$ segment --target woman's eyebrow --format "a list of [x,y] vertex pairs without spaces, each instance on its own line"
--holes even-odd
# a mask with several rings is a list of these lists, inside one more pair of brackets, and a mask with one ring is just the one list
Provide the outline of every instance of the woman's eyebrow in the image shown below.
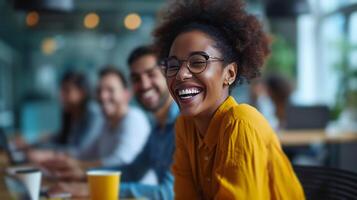
[[[202,51],[192,51],[194,52],[190,52],[188,56],[189,57],[193,55],[200,54],[208,54],[206,52]],[[172,55],[167,58],[179,58],[177,56],[173,55]]]
[[190,52],[189,56],[190,56],[197,54],[208,54],[206,52],[202,51],[192,51],[194,52]]

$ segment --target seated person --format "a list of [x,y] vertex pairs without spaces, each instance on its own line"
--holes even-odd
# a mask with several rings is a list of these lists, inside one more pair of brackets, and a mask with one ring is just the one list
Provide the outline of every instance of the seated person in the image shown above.
[[[120,197],[129,198],[134,198],[145,197],[153,200],[158,199],[173,199],[173,178],[170,172],[170,167],[175,146],[174,143],[174,125],[178,112],[178,107],[173,101],[166,86],[165,79],[157,64],[157,58],[155,52],[149,47],[143,46],[136,49],[132,52],[128,60],[130,67],[132,84],[136,98],[141,106],[152,114],[153,118],[153,129],[150,135],[148,142],[143,150],[132,164],[115,167],[111,169],[122,170],[122,182],[120,190]],[[88,196],[88,188],[86,183],[82,182],[76,183],[61,183],[51,189],[52,193],[65,192],[69,192],[74,196]],[[154,171],[158,180],[158,185],[148,185],[137,183],[149,169]],[[73,170],[71,176],[84,178],[84,172],[80,172]]]
[[291,94],[293,90],[290,82],[285,77],[278,74],[270,74],[261,79],[253,81],[250,86],[251,92],[251,102],[268,120],[274,129],[278,131],[285,128],[286,114],[286,109],[289,104]]
[[245,11],[245,1],[233,0],[207,0],[203,1],[174,1],[162,16],[163,20],[154,31],[154,41],[160,58],[163,58],[162,66],[170,93],[180,109],[180,115],[177,120],[175,128],[176,136],[176,147],[172,169],[175,180],[174,184],[175,200],[207,199],[234,200],[305,199],[303,189],[290,163],[282,150],[281,145],[274,131],[265,118],[254,108],[246,104],[238,104],[230,94],[235,84],[251,80],[257,76],[266,58],[269,54],[269,39],[257,18]]
[[[100,135],[96,138],[95,142],[86,149],[77,153],[77,159],[67,155],[61,154],[41,162],[40,164],[48,170],[54,173],[57,177],[65,179],[73,179],[68,170],[62,170],[73,167],[85,170],[90,167],[109,166],[127,164],[131,163],[142,149],[146,142],[150,132],[150,125],[144,113],[138,109],[129,106],[130,94],[127,83],[124,78],[121,72],[113,68],[105,68],[100,73],[100,78],[98,86],[98,99],[106,121],[103,125]],[[61,168],[61,172],[57,171]]]
[[65,73],[61,80],[60,87],[60,101],[62,105],[62,124],[61,129],[58,134],[43,138],[41,142],[28,149],[28,153],[30,161],[39,162],[43,159],[53,156],[54,152],[47,149],[54,149],[58,151],[66,152],[74,155],[91,145],[100,132],[100,128],[102,127],[103,117],[97,104],[91,101],[89,84],[85,76],[80,73],[70,71]]

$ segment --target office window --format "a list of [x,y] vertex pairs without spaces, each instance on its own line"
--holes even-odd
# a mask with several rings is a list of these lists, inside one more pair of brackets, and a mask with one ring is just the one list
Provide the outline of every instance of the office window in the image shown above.
[[326,104],[332,106],[335,104],[339,83],[340,72],[338,68],[342,61],[342,50],[344,43],[344,31],[343,31],[345,19],[342,14],[336,14],[319,20],[313,15],[303,15],[298,18],[298,67],[297,90],[293,100],[299,104]]
[[336,103],[337,93],[340,86],[341,68],[342,63],[343,65],[343,48],[345,48],[346,43],[345,38],[344,27],[345,20],[344,16],[340,14],[337,14],[324,19],[321,25],[320,34],[320,42],[319,47],[321,54],[318,58],[318,62],[319,80],[317,84],[320,92],[319,97],[320,101],[332,106]]
[[355,94],[352,101],[355,101],[357,97],[357,49],[357,11],[356,11],[351,15],[349,23],[349,33],[348,37],[350,45],[350,50],[348,56],[348,65],[350,72],[351,77],[348,84],[349,84],[349,89],[355,91],[354,94]]
[[332,12],[340,8],[349,6],[353,4],[357,3],[357,0],[310,0],[310,2],[318,2],[320,6],[322,12],[325,13]]
[[351,45],[351,50],[349,54],[349,66],[353,69],[357,69],[357,11],[351,15],[349,23],[349,41]]

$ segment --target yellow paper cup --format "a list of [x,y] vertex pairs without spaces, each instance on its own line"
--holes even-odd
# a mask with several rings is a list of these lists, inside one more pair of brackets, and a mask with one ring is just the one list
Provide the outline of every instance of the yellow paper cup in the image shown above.
[[121,173],[120,171],[98,170],[92,170],[87,172],[87,176],[89,184],[90,198],[92,200],[117,200],[119,199],[119,195],[120,179]]

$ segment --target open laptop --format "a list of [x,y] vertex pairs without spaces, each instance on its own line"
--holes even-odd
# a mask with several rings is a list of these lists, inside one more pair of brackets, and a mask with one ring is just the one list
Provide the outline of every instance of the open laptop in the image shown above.
[[28,190],[22,181],[17,177],[13,175],[7,174],[3,177],[6,186],[8,195],[12,197],[13,199],[24,200],[31,200],[30,194]]
[[13,146],[11,145],[7,136],[4,130],[0,128],[0,148],[4,150],[6,153],[11,165],[17,165],[25,163],[27,160],[26,161],[26,156],[24,152],[17,150],[16,150],[15,146]]
[[322,129],[326,128],[330,118],[329,108],[326,106],[321,105],[309,106],[301,106],[291,105],[286,108],[286,127],[284,127],[288,130],[307,129]]
[[[18,150],[13,146],[11,146],[9,139],[3,129],[0,128],[0,149],[3,149],[6,153],[11,165],[21,165],[27,163],[26,154],[23,152]],[[6,185],[7,185],[10,192],[13,196],[15,194],[16,198],[14,199],[25,200],[30,200],[30,198],[28,194],[28,192],[21,182],[15,177],[8,174],[7,174],[5,178]],[[50,194],[48,192],[48,188],[46,187],[41,187],[41,196],[53,198],[70,198],[71,194],[63,192],[64,193]],[[46,175],[46,173],[42,170],[43,175],[47,176]]]

